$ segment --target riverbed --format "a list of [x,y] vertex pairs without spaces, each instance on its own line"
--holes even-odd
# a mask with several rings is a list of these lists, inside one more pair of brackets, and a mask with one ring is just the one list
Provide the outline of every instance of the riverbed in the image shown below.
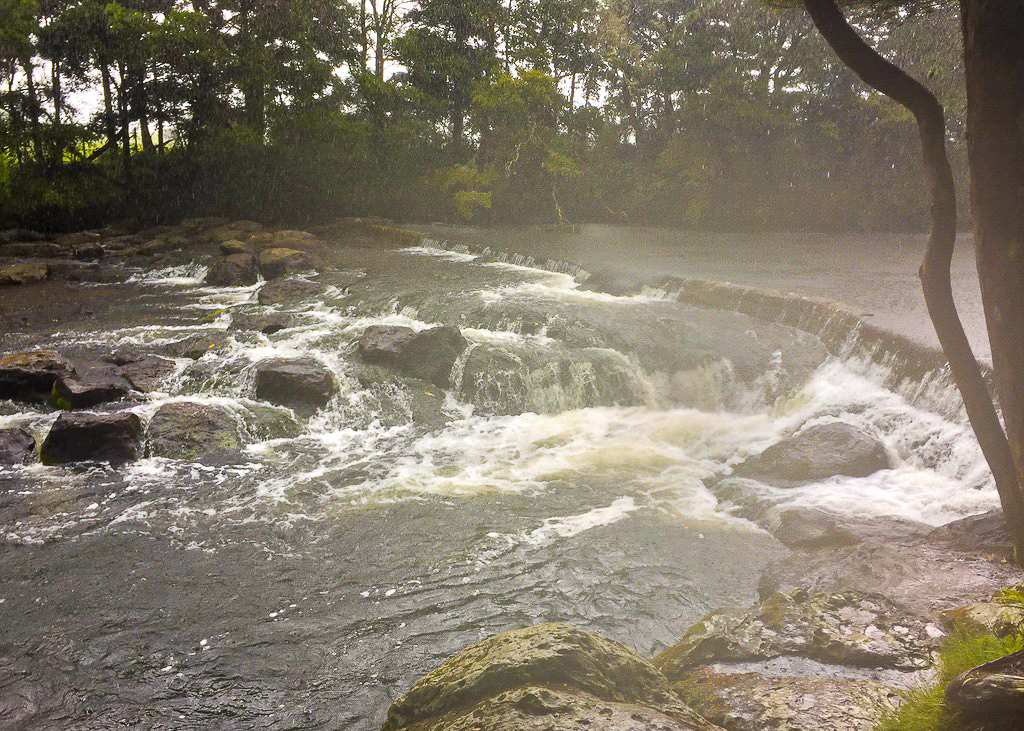
[[[941,373],[928,375],[930,399],[919,399],[922,383],[889,388],[883,366],[854,352],[837,358],[813,333],[681,303],[655,274],[699,276],[786,288],[798,280],[877,281],[882,269],[855,269],[848,240],[834,242],[830,260],[820,237],[804,237],[820,254],[786,266],[766,242],[722,263],[709,251],[689,258],[659,232],[638,245],[636,229],[616,242],[605,228],[547,241],[548,250],[586,265],[615,249],[616,265],[593,266],[595,274],[555,272],[446,248],[440,236],[403,249],[347,247],[338,242],[312,296],[276,306],[256,303],[259,287],[207,288],[204,260],[134,270],[125,283],[75,285],[49,318],[32,307],[0,339],[3,351],[50,346],[69,353],[151,352],[189,335],[223,336],[226,344],[195,360],[182,357],[160,391],[129,404],[145,421],[165,403],[186,400],[228,407],[246,438],[244,450],[197,463],[149,457],[122,468],[0,467],[0,726],[23,729],[377,729],[391,700],[455,650],[499,631],[546,621],[566,621],[650,655],[670,644],[711,608],[752,604],[763,567],[790,552],[751,519],[750,503],[716,494],[714,484],[741,462],[806,424],[843,421],[882,441],[893,467],[863,478],[836,478],[788,490],[755,484],[757,505],[813,507],[862,518],[894,518],[933,527],[998,505],[979,450]],[[359,362],[358,336],[370,325],[399,325],[421,330],[439,324],[456,325],[470,343],[444,389]],[[340,389],[325,409],[299,415],[254,398],[253,367],[270,357],[312,356],[331,370]],[[43,433],[57,412],[2,401],[0,423]],[[237,326],[244,316],[284,313],[292,324],[270,335]],[[500,234],[505,249],[531,251],[535,233]],[[902,302],[912,296],[902,275],[875,287]],[[752,251],[792,271],[781,280]],[[941,413],[927,407],[938,398],[955,404]]]

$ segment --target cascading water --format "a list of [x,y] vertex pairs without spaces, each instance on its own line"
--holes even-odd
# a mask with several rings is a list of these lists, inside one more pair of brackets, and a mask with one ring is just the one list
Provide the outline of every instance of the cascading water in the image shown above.
[[[926,378],[891,388],[891,369],[853,351],[834,356],[818,337],[792,327],[685,304],[666,288],[623,297],[581,288],[584,272],[565,264],[423,247],[396,251],[339,249],[318,279],[320,294],[283,305],[257,305],[258,288],[203,288],[201,267],[181,267],[133,276],[136,307],[115,329],[68,330],[36,344],[73,351],[154,350],[195,334],[217,346],[197,360],[182,358],[161,392],[130,407],[146,421],[169,401],[194,401],[228,408],[245,439],[244,450],[194,463],[151,457],[122,468],[0,468],[6,582],[1,590],[0,710],[24,728],[349,728],[376,729],[391,699],[458,647],[498,631],[539,621],[570,621],[648,653],[673,641],[708,608],[750,603],[761,568],[787,551],[745,516],[747,505],[713,489],[740,462],[802,426],[841,420],[883,441],[894,467],[863,478],[838,477],[786,490],[752,482],[758,500],[779,506],[810,506],[862,517],[896,517],[933,526],[998,504],[977,446],[959,415],[928,410],[924,391],[949,387]],[[420,331],[438,323],[457,326],[469,342],[446,390],[360,361],[355,342],[370,325],[403,325]],[[269,358],[312,356],[332,372],[339,391],[324,409],[303,415],[254,398],[255,367]],[[0,405],[0,427],[16,425],[41,434],[57,414],[7,403]],[[287,316],[287,326],[270,335],[238,327],[246,316]]]

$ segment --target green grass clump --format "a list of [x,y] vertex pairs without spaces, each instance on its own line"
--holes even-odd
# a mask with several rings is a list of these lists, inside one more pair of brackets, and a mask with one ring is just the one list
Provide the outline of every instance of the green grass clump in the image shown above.
[[1013,605],[1015,604],[1024,605],[1024,585],[1019,586],[1010,587],[999,590],[993,597],[994,601],[999,603]]
[[944,692],[948,683],[966,670],[1024,649],[1024,636],[1019,635],[1001,638],[988,634],[976,634],[957,624],[940,649],[939,668],[939,684],[934,687],[906,692],[901,707],[886,714],[874,731],[961,731],[955,715],[944,703]]

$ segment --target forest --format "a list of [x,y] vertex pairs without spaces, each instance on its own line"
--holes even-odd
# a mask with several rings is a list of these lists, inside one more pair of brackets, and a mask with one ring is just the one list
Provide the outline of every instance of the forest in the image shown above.
[[[490,224],[650,223],[710,230],[921,231],[928,221],[913,117],[886,97],[868,92],[828,49],[801,8],[774,7],[761,0],[101,0],[0,0],[0,226],[69,231],[125,219],[159,222],[210,214],[298,224],[348,216]],[[947,109],[949,150],[958,184],[966,180],[963,77],[958,22],[953,8],[937,6],[854,14],[855,25],[881,52],[933,88]]]

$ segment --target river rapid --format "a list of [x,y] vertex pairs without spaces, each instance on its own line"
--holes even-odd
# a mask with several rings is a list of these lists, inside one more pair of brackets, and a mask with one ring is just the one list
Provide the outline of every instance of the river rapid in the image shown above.
[[[813,333],[679,302],[670,284],[614,294],[594,290],[580,270],[548,271],[520,258],[453,251],[428,238],[421,247],[393,250],[339,247],[319,276],[320,295],[279,307],[258,305],[254,288],[205,288],[202,262],[135,272],[126,284],[82,286],[82,299],[105,303],[100,316],[45,332],[6,333],[2,350],[52,346],[65,352],[153,351],[189,335],[226,336],[226,344],[196,360],[182,359],[161,390],[130,405],[145,421],[164,403],[184,399],[229,407],[248,442],[243,451],[193,463],[151,457],[121,468],[0,467],[0,727],[15,729],[377,729],[391,701],[454,651],[499,631],[546,621],[566,621],[650,654],[672,643],[706,611],[755,602],[761,570],[789,552],[752,520],[775,507],[813,506],[845,515],[937,525],[999,505],[982,458],[944,374],[903,380],[855,346],[831,353]],[[714,491],[718,477],[801,426],[839,420],[882,440],[895,467],[870,475],[784,489],[748,481],[754,503]],[[448,390],[360,363],[355,344],[365,327],[457,325],[471,345],[455,364]],[[269,357],[314,356],[333,372],[340,390],[327,407],[307,416],[254,399],[254,365]],[[43,434],[57,413],[0,401],[0,424]],[[294,325],[270,335],[237,327],[244,317],[286,311]]]

